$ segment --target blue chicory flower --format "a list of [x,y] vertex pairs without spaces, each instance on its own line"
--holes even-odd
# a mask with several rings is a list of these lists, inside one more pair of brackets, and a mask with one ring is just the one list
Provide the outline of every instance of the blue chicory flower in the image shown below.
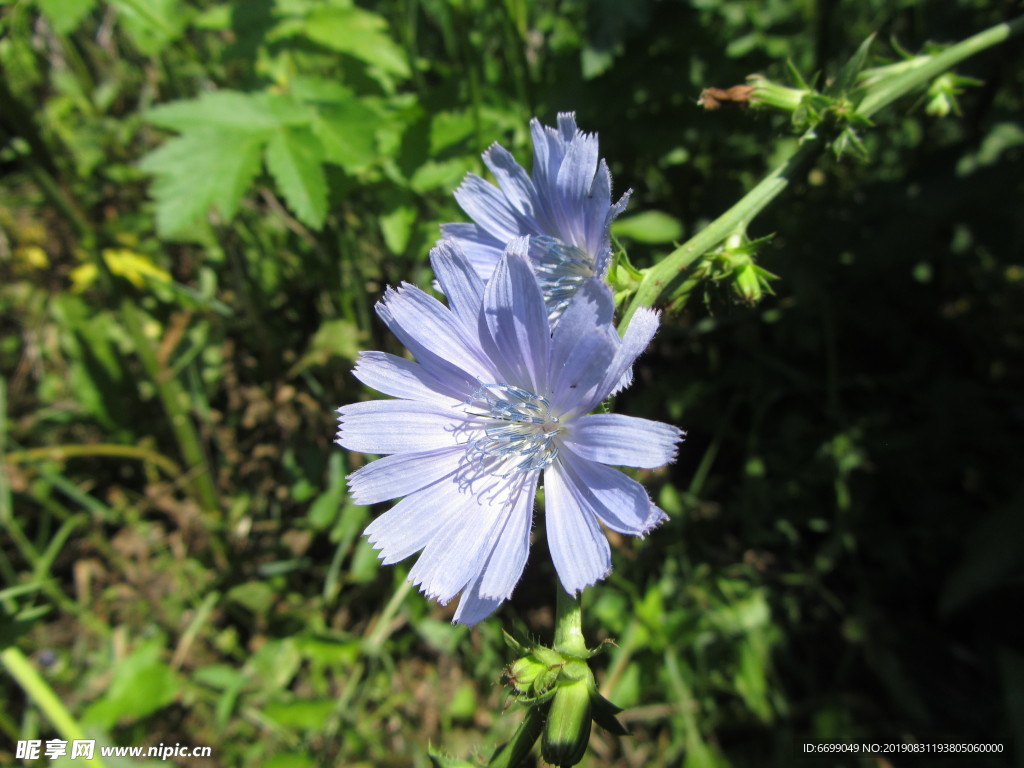
[[387,565],[422,551],[408,578],[426,594],[444,604],[462,592],[454,621],[473,625],[494,611],[513,591],[527,562],[535,491],[543,471],[547,536],[552,558],[563,587],[573,594],[607,575],[611,566],[610,547],[599,523],[624,534],[643,535],[666,518],[640,484],[609,465],[651,468],[673,461],[682,432],[674,426],[624,415],[590,413],[616,386],[657,330],[658,313],[639,309],[622,339],[611,328],[612,300],[597,284],[580,288],[552,333],[538,280],[527,262],[528,241],[523,237],[510,242],[486,285],[456,244],[448,240],[431,251],[432,265],[449,307],[408,283],[387,291],[375,309],[415,358],[415,362],[382,352],[361,352],[353,373],[367,385],[397,399],[362,402],[340,408],[338,443],[349,450],[386,455],[354,472],[348,479],[353,500],[364,505],[405,497],[364,531]]
[[577,289],[590,278],[603,278],[612,259],[609,229],[612,220],[625,209],[629,196],[628,190],[614,205],[611,201],[612,183],[607,163],[598,157],[598,136],[579,131],[573,113],[559,113],[556,128],[544,126],[535,118],[530,122],[535,156],[531,177],[501,145],[494,144],[481,156],[498,181],[498,187],[471,173],[455,192],[457,202],[475,223],[448,223],[441,226],[443,237],[457,240],[483,281],[489,280],[508,242],[519,236],[530,236],[529,255],[539,279],[548,309],[554,321],[563,312]]

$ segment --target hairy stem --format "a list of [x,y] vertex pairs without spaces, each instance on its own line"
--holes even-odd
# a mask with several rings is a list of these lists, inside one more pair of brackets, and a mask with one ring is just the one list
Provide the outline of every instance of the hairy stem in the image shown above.
[[[823,140],[817,135],[805,136],[799,147],[788,159],[773,170],[749,193],[700,232],[645,272],[644,277],[620,322],[620,332],[624,331],[637,308],[652,306],[664,296],[672,293],[685,279],[685,272],[692,264],[734,232],[742,229],[788,187],[806,162],[822,148]],[[953,46],[899,77],[884,81],[865,95],[857,110],[862,117],[869,117],[902,96],[923,86],[964,59],[1002,42],[1024,30],[1024,16],[1013,21],[996,25]]]

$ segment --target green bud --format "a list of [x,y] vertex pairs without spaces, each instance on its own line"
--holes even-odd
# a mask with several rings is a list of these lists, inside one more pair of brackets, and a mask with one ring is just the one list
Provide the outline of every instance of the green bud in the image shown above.
[[544,693],[553,686],[558,678],[560,670],[564,663],[563,657],[549,648],[538,646],[531,649],[528,654],[515,660],[510,666],[508,674],[509,680],[518,693],[531,697],[535,697]]
[[748,84],[754,88],[749,100],[751,104],[755,106],[759,105],[788,113],[795,113],[804,103],[805,97],[814,93],[812,90],[787,87],[771,81],[760,75],[752,75],[747,78]]
[[582,758],[589,742],[591,727],[591,681],[583,679],[571,682],[559,684],[551,704],[544,733],[542,739],[542,753],[544,760],[556,766],[565,767],[576,765]]
[[755,266],[751,263],[741,267],[733,273],[734,284],[736,292],[743,301],[748,304],[756,304],[761,298],[763,293],[761,283],[756,272]]
[[963,77],[951,72],[946,72],[934,79],[929,86],[927,92],[927,104],[925,110],[927,114],[938,117],[945,117],[952,113],[960,116],[961,112],[956,96],[961,95],[966,87],[980,85],[981,81],[971,78]]

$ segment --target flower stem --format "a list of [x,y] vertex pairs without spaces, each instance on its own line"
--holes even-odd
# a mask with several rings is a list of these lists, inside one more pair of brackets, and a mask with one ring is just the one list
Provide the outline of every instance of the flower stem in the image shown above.
[[[819,134],[804,135],[798,149],[784,162],[773,170],[749,193],[695,236],[645,272],[643,279],[620,322],[620,333],[624,331],[637,308],[653,306],[663,296],[677,289],[686,279],[685,271],[702,256],[734,232],[743,228],[787,188],[802,166],[822,148],[823,141]],[[902,76],[884,81],[867,93],[857,107],[858,114],[867,118],[905,94],[923,86],[964,59],[1002,42],[1024,30],[1024,16],[1013,21],[996,25],[963,41],[932,57],[925,63],[908,71]]]
[[580,601],[579,597],[570,595],[559,584],[556,588],[557,596],[556,609],[555,632],[553,647],[555,651],[572,656],[585,657],[588,652],[583,636]]
[[870,91],[859,104],[857,108],[858,113],[865,117],[869,117],[902,96],[924,85],[963,60],[992,46],[1005,41],[1014,35],[1024,31],[1024,15],[1010,22],[998,24],[958,43],[932,57],[920,66],[909,70],[901,76],[892,78],[880,83],[878,88]]
[[787,188],[801,166],[820,150],[823,141],[816,136],[804,140],[800,147],[784,162],[767,175],[759,184],[738,202],[692,238],[645,272],[644,277],[620,323],[620,333],[624,331],[637,308],[653,306],[661,296],[675,288],[677,283],[685,279],[684,271],[698,259],[734,232],[742,229],[776,197]]

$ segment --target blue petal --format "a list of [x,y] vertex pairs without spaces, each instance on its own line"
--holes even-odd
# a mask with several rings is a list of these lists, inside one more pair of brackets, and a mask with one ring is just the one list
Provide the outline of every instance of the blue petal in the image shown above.
[[641,306],[633,315],[612,363],[609,367],[598,390],[596,399],[586,410],[590,410],[613,391],[617,389],[637,357],[646,349],[656,332],[659,324],[659,312]]
[[528,239],[522,238],[510,243],[485,290],[484,314],[492,342],[493,356],[503,375],[501,383],[525,387],[536,394],[546,382],[550,340],[550,331],[545,304],[536,278],[523,254],[528,248]]
[[653,504],[643,486],[619,471],[605,465],[577,457],[571,451],[567,450],[560,453],[557,461],[566,481],[573,489],[573,495],[590,509],[605,526],[617,532],[630,535],[642,536],[667,519],[665,513]]
[[456,189],[454,195],[461,208],[478,224],[501,240],[507,241],[521,234],[521,217],[498,188],[476,175],[468,173],[460,187]]
[[412,494],[456,472],[461,458],[465,455],[465,446],[457,445],[444,449],[415,453],[403,453],[391,455],[372,462],[352,473],[347,479],[352,500],[361,505],[369,505]]
[[461,596],[457,610],[454,615],[453,622],[473,626],[493,613],[502,603],[504,599],[481,597],[480,592],[480,586],[483,578],[482,574],[477,580],[465,589]]
[[569,140],[560,138],[556,130],[542,125],[537,118],[532,118],[530,125],[534,154],[532,173],[535,185],[539,193],[543,195],[545,190],[552,187],[564,154],[564,143]]
[[479,340],[466,332],[450,311],[439,302],[414,286],[404,285],[399,290],[388,289],[382,301],[377,304],[377,312],[390,329],[421,364],[433,375],[455,386],[462,385],[472,393],[476,380],[492,380],[495,370],[488,358],[479,347]]
[[563,142],[569,142],[579,131],[575,118],[575,112],[561,112],[557,114],[557,124],[560,137]]
[[447,223],[441,225],[442,239],[452,239],[458,241],[460,248],[482,280],[488,281],[503,252],[505,243],[477,225],[472,223]]
[[512,494],[510,507],[505,524],[498,536],[484,569],[478,591],[482,597],[502,600],[507,599],[520,579],[528,558],[534,499],[536,494],[537,472],[532,472],[522,476],[521,487]]
[[459,524],[461,514],[468,508],[470,515],[475,511],[476,500],[467,494],[459,494],[456,486],[451,480],[442,480],[407,497],[370,523],[364,532],[375,549],[379,550],[383,564],[394,564],[422,550],[442,533],[449,530],[453,524]]
[[613,318],[614,304],[611,292],[607,285],[598,280],[588,280],[577,292],[559,320],[552,337],[551,362],[551,369],[558,371],[581,336],[597,326],[610,326]]
[[583,458],[611,465],[647,468],[655,468],[675,460],[677,445],[684,435],[681,430],[668,424],[619,414],[592,414],[575,419],[570,424],[563,444]]
[[561,365],[553,366],[554,381],[550,389],[553,409],[567,419],[589,412],[603,397],[601,390],[608,369],[615,359],[618,345],[603,328],[592,328],[579,334],[571,352]]
[[494,175],[499,185],[506,195],[510,203],[530,225],[530,231],[539,232],[534,216],[534,206],[537,195],[533,182],[525,170],[515,160],[512,154],[498,144],[494,144],[482,154],[484,162]]
[[452,390],[448,384],[436,378],[423,369],[418,363],[383,352],[368,351],[360,353],[353,370],[354,376],[368,386],[384,394],[395,397],[431,402],[441,405],[453,405],[464,400],[465,396],[460,394],[461,388]]
[[462,590],[480,574],[498,535],[506,521],[507,496],[491,500],[476,494],[459,492],[456,483],[446,484],[451,488],[451,512],[445,525],[430,541],[409,573],[409,580],[421,588],[421,592],[445,604]]
[[587,245],[586,231],[584,223],[587,199],[597,170],[598,154],[598,143],[595,136],[580,133],[569,145],[565,157],[557,174],[556,185],[559,200],[556,211],[562,232],[570,241],[582,246]]
[[446,448],[456,444],[455,427],[465,423],[465,416],[451,407],[405,400],[380,400],[356,403],[339,408],[339,429],[336,442],[347,449],[364,453],[385,454],[427,451]]
[[597,519],[588,498],[571,478],[566,476],[557,461],[544,475],[545,498],[545,523],[549,549],[561,583],[568,593],[575,594],[608,574],[611,569],[611,553],[606,537],[598,524]]
[[447,299],[450,310],[460,321],[467,334],[478,342],[480,312],[483,305],[484,283],[473,268],[456,241],[446,240],[431,250],[430,255],[431,263],[440,286]]

